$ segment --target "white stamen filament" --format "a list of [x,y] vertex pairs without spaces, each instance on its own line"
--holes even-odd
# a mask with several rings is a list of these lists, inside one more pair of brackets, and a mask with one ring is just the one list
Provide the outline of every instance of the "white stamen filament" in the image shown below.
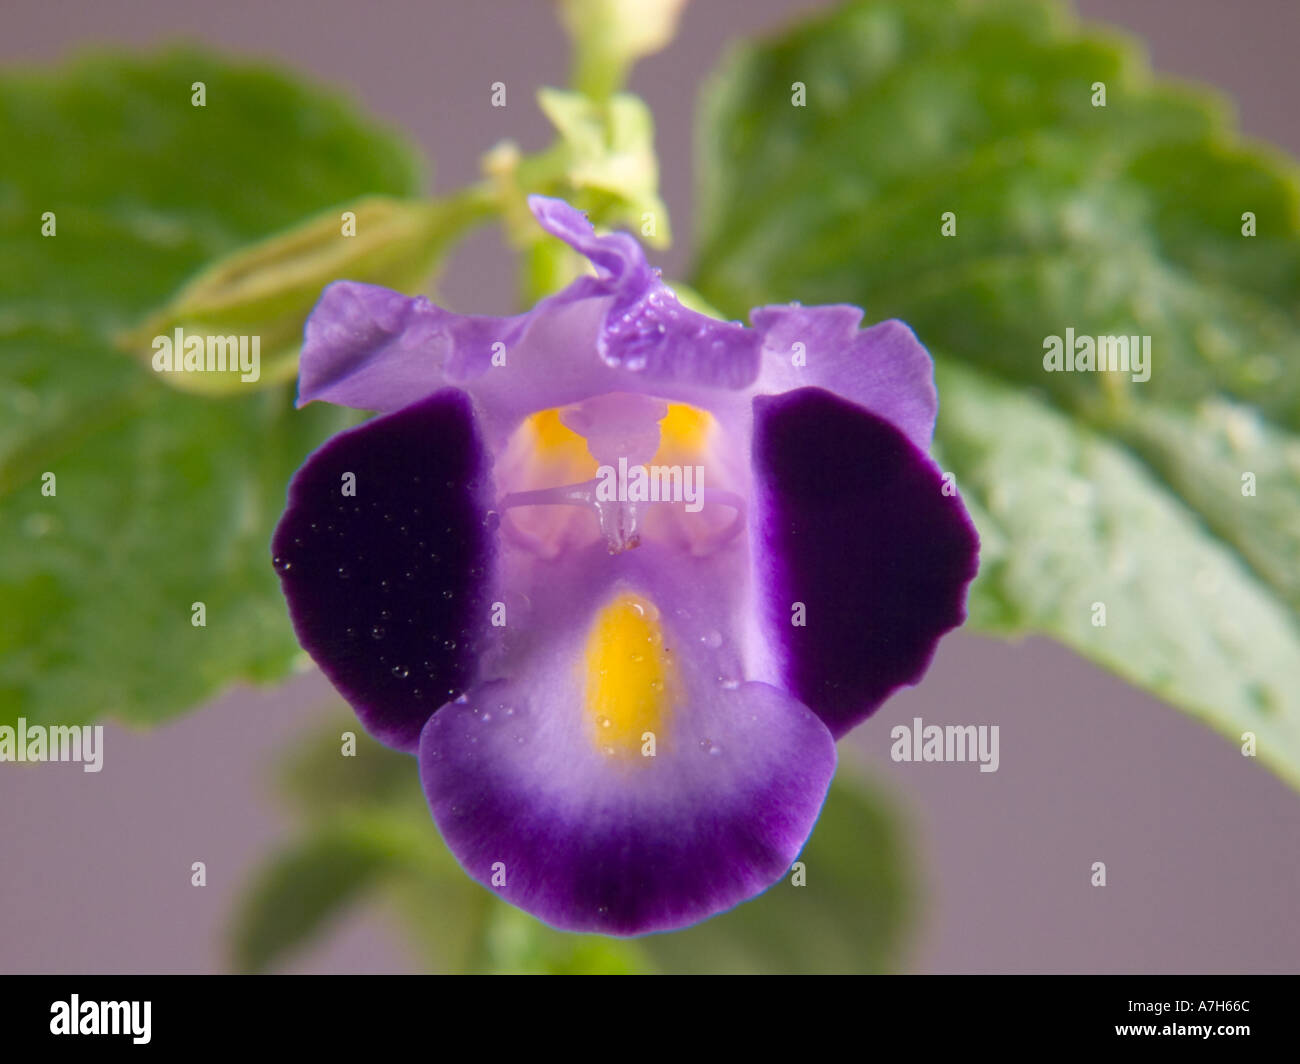
[[[670,501],[644,502],[598,500],[596,496],[597,478],[584,482],[543,489],[509,493],[500,500],[496,509],[502,512],[515,507],[541,505],[565,505],[586,508],[595,512],[610,553],[615,554],[637,547],[640,542],[640,525],[643,512],[649,507],[659,505],[674,505]],[[742,497],[732,492],[708,488],[703,492],[705,505],[723,505],[735,510],[734,520],[708,539],[708,549],[715,549],[732,539],[743,528],[745,519],[745,504]]]

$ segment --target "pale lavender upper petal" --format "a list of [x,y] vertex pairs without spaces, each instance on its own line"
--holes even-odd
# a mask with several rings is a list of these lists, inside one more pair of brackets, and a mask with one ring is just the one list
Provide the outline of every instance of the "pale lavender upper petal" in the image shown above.
[[[483,399],[489,425],[509,408],[512,416],[611,390],[649,392],[703,403],[711,392],[745,389],[758,377],[763,336],[737,323],[726,323],[684,308],[646,261],[640,245],[627,234],[596,235],[586,216],[562,202],[534,196],[529,201],[541,225],[591,259],[598,275],[582,277],[525,313],[510,317],[458,315],[420,297],[408,297],[381,287],[343,280],[328,286],[308,319],[300,362],[299,405],[318,399],[361,409],[390,412],[443,386],[458,386]],[[494,411],[495,397],[514,396]]]
[[462,384],[484,373],[490,367],[494,342],[513,343],[527,323],[527,314],[509,318],[458,315],[438,307],[423,297],[409,297],[379,286],[341,280],[328,286],[307,320],[300,362],[298,406],[317,399],[359,409],[389,413],[449,384]]
[[[928,451],[932,438],[938,403],[931,358],[907,324],[889,319],[859,331],[863,310],[851,305],[800,306],[796,304],[764,306],[751,311],[750,319],[764,337],[764,361],[758,389],[768,395],[801,387],[820,387],[846,398],[894,424],[918,447]],[[802,344],[801,364],[796,364],[796,344]]]

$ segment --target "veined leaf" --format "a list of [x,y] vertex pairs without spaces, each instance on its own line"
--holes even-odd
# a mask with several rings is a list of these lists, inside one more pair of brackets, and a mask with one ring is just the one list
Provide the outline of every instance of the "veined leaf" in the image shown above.
[[[0,78],[0,230],[7,250],[0,265],[0,596],[0,720],[75,723],[105,714],[136,722],[154,722],[198,704],[236,679],[270,680],[284,675],[298,651],[271,565],[268,544],[290,474],[315,445],[345,422],[327,408],[293,412],[291,386],[282,385],[223,400],[183,393],[165,384],[147,364],[117,351],[112,339],[171,296],[193,270],[335,205],[347,205],[369,195],[410,196],[420,190],[420,167],[409,149],[333,96],[262,67],[236,64],[207,53],[182,51],[138,58],[93,57],[50,72],[9,73]],[[205,84],[206,106],[191,105],[196,82]],[[202,602],[206,627],[194,625]]]
[[[702,245],[695,280],[703,296],[733,316],[769,301],[856,302],[872,320],[902,317],[941,360],[936,453],[952,472],[982,534],[982,568],[972,591],[970,627],[1002,634],[1045,633],[1213,724],[1235,740],[1255,731],[1262,759],[1300,786],[1300,338],[1300,181],[1295,162],[1235,135],[1228,108],[1215,96],[1152,77],[1142,52],[1124,38],[1078,25],[1062,5],[1041,0],[858,0],[772,41],[738,49],[716,77],[700,117]],[[1047,372],[1044,351],[1069,336],[1150,338],[1150,362],[1121,371]]]

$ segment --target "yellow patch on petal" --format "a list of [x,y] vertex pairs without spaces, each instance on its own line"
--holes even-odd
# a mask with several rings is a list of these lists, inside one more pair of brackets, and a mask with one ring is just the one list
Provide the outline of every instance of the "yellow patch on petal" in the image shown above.
[[[586,705],[594,744],[605,753],[642,756],[646,749],[661,748],[675,697],[676,684],[675,667],[671,650],[665,647],[659,611],[647,598],[625,591],[600,610],[590,630],[584,654]],[[647,747],[647,734],[652,736]]]
[[655,458],[657,464],[680,464],[687,461],[698,461],[707,446],[710,434],[715,423],[712,415],[708,412],[684,403],[668,403],[668,414],[660,421],[661,443]]
[[536,412],[526,419],[526,428],[532,435],[532,446],[534,458],[544,463],[552,474],[564,469],[566,477],[558,483],[583,481],[594,476],[597,468],[595,460],[589,454],[585,438],[565,425],[561,420],[559,410],[552,408]]

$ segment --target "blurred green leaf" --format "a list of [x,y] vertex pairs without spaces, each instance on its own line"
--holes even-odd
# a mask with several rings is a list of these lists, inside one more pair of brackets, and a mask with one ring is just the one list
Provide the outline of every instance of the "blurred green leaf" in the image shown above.
[[[349,204],[346,212],[335,207],[292,228],[217,260],[195,277],[164,306],[118,340],[122,348],[150,364],[156,352],[154,338],[182,335],[258,335],[262,356],[259,380],[251,386],[269,386],[296,378],[304,322],[326,285],[341,278],[403,290],[418,289],[456,236],[488,211],[488,204],[469,194],[457,200],[403,200],[373,195]],[[247,393],[251,384],[236,374],[165,374],[160,379],[179,388],[211,394]]]
[[422,851],[420,839],[413,838],[399,818],[358,813],[330,820],[279,852],[260,870],[239,905],[231,940],[234,964],[239,971],[265,971],[328,930],[329,922],[343,914],[351,905],[391,877],[410,874]]
[[855,774],[851,766],[842,763],[812,836],[798,859],[804,866],[805,886],[793,885],[792,872],[758,898],[688,930],[638,939],[661,970],[677,973],[870,973],[895,970],[911,915],[912,871],[900,827],[882,796]]
[[533,917],[493,898],[484,928],[479,970],[493,974],[601,974],[608,975],[647,974],[653,970],[638,941],[594,935],[566,933],[544,925]]
[[[300,746],[281,769],[281,789],[304,818],[315,820],[360,807],[425,806],[419,786],[417,763],[412,756],[381,745],[362,729],[355,717],[340,715],[334,724],[300,741]],[[354,751],[349,757],[344,755],[345,744]]]
[[[73,722],[107,714],[135,722],[155,722],[198,703],[238,678],[267,681],[284,675],[298,651],[269,560],[268,544],[290,474],[314,446],[346,421],[324,406],[294,413],[287,385],[220,400],[179,393],[144,364],[113,349],[112,339],[170,296],[192,271],[330,207],[355,203],[368,195],[410,196],[420,191],[421,170],[411,150],[339,99],[271,70],[192,50],[137,58],[95,57],[53,71],[0,76],[0,137],[6,152],[0,175],[0,226],[7,252],[0,264],[0,525],[7,531],[0,561],[0,721]],[[192,84],[206,84],[206,107],[191,106]],[[206,628],[190,624],[195,601],[206,606]],[[41,236],[44,212],[56,215],[56,236]],[[56,475],[57,495],[42,495],[44,472]]]
[[[1079,28],[1061,5],[1033,0],[862,0],[800,26],[780,40],[738,49],[716,77],[700,118],[702,241],[695,281],[703,295],[731,315],[768,302],[857,302],[875,319],[904,318],[937,357],[942,398],[935,451],[956,479],[982,533],[983,567],[972,589],[970,626],[978,631],[1048,634],[1209,722],[1238,742],[1243,730],[1260,736],[1259,756],[1295,785],[1300,775],[1300,374],[1286,371],[1300,360],[1300,180],[1293,161],[1239,141],[1218,98],[1153,78],[1141,50],[1117,36]],[[1045,373],[1044,339],[1076,334],[1152,336],[1151,377],[1139,383],[1123,373]],[[1107,604],[1107,627],[1092,627],[1092,603]],[[1243,213],[1255,214],[1258,236],[1243,236]],[[1242,495],[1242,474],[1257,477],[1257,496]],[[806,107],[792,106],[794,83],[805,85]],[[955,214],[956,235],[942,235],[943,215]],[[1097,82],[1105,84],[1106,106],[1093,106]]]

